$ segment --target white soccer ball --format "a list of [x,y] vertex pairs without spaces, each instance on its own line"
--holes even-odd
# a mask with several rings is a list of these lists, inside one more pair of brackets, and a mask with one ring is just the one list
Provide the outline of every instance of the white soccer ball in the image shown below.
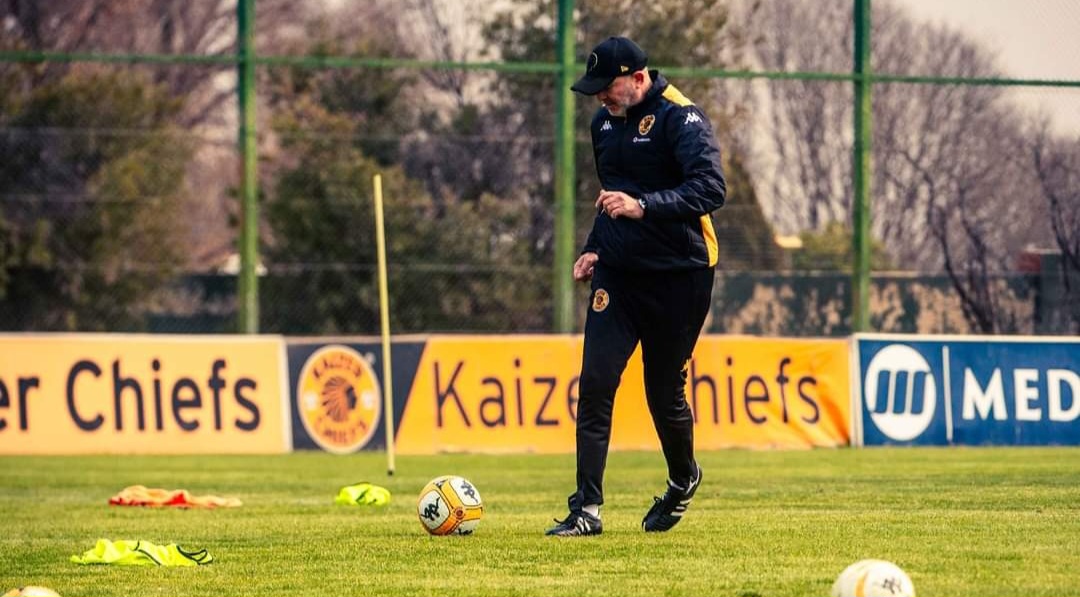
[[3,597],[59,597],[58,593],[49,588],[37,586],[25,586],[13,589],[4,594]]
[[915,597],[915,590],[912,582],[906,573],[896,565],[888,561],[873,559],[865,559],[852,564],[842,571],[832,587],[831,597]]
[[419,519],[426,531],[433,535],[448,535],[452,534],[465,535],[471,534],[477,527],[483,514],[483,505],[481,497],[475,486],[466,479],[458,476],[440,476],[430,482],[421,490],[417,505],[417,511]]

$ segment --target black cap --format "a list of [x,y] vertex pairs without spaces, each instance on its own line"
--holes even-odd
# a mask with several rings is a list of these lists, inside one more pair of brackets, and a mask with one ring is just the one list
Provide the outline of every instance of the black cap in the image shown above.
[[608,87],[616,77],[626,75],[645,68],[647,64],[647,55],[641,48],[630,39],[623,37],[610,37],[595,47],[587,60],[587,72],[570,88],[574,91],[587,95],[595,95]]

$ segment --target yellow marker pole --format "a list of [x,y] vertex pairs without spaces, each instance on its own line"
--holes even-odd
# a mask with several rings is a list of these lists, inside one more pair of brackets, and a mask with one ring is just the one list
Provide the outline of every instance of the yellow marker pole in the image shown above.
[[395,466],[394,422],[389,311],[385,233],[381,174],[376,174],[373,178],[377,244],[377,262],[380,309],[383,367],[383,389],[384,401],[383,416],[385,424],[385,437],[387,456],[388,475],[394,475]]

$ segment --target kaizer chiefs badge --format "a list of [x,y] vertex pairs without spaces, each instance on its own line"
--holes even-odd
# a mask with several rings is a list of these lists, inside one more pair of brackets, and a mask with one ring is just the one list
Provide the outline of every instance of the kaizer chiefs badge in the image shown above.
[[316,351],[306,360],[298,380],[296,394],[301,422],[311,438],[321,448],[334,453],[351,453],[365,446],[374,434],[381,411],[381,390],[371,366],[365,358],[353,349],[342,345],[328,345]]
[[647,135],[651,129],[655,121],[655,116],[650,114],[643,117],[639,123],[639,131],[640,135]]
[[610,302],[609,294],[602,288],[596,290],[593,297],[592,308],[594,312],[603,312],[608,306]]

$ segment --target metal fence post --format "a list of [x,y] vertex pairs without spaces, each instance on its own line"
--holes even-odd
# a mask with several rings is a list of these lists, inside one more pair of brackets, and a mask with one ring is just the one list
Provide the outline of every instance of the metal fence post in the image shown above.
[[871,97],[872,81],[870,34],[871,30],[871,0],[854,0],[854,87],[853,210],[853,251],[854,259],[852,275],[852,326],[854,332],[869,331],[870,228],[870,215],[869,206],[871,187],[872,105]]
[[575,73],[573,0],[559,0],[558,5],[557,57],[559,65],[556,94],[557,111],[555,137],[555,227],[554,282],[554,331],[564,333],[573,331],[574,326],[572,265],[574,261],[575,231],[574,203],[576,192],[574,129],[575,99],[570,87]]
[[238,95],[240,114],[239,145],[242,160],[241,179],[241,216],[239,240],[240,267],[238,285],[238,331],[242,333],[257,333],[259,328],[258,291],[256,269],[258,254],[257,173],[257,158],[255,100],[254,0],[240,0],[237,5],[238,21],[237,49],[238,53]]

